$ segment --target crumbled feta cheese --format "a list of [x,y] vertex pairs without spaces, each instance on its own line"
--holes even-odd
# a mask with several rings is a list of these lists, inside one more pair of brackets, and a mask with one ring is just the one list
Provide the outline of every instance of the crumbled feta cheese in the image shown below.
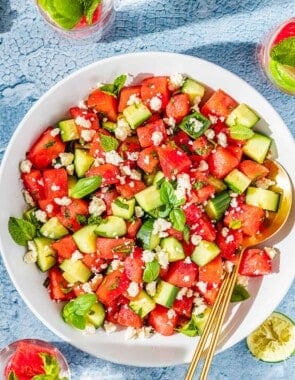
[[154,221],[153,230],[153,234],[159,234],[160,237],[164,237],[168,236],[168,233],[165,231],[172,227],[172,223],[162,218],[159,218]]
[[134,169],[131,170],[130,178],[136,180],[141,180],[141,174],[138,170]]
[[139,104],[141,101],[140,96],[139,98],[136,94],[132,94],[129,98],[127,102],[128,107],[129,106],[135,104]]
[[202,304],[194,308],[192,313],[195,315],[198,315],[204,313],[204,312],[207,308],[208,307],[204,304]]
[[82,130],[81,134],[81,138],[86,142],[90,142],[93,138],[96,132],[95,130],[91,129],[87,130]]
[[228,260],[227,259],[224,263],[224,268],[226,272],[231,273],[233,269],[234,265],[232,261]]
[[150,106],[152,110],[157,112],[158,110],[159,112],[162,106],[162,100],[157,96],[155,96],[150,99]]
[[233,241],[234,241],[234,236],[230,234],[228,236],[227,234],[225,241],[227,244]]
[[72,201],[71,200],[71,199],[65,196],[61,198],[54,198],[54,202],[58,205],[62,206],[66,206],[70,205]]
[[50,214],[53,210],[53,206],[54,207],[52,204],[48,204],[47,206],[46,204],[45,211]]
[[87,129],[91,128],[92,125],[90,120],[85,119],[83,116],[77,116],[75,119],[75,123],[80,126]]
[[163,133],[159,131],[154,131],[152,134],[151,139],[154,145],[156,146],[160,145],[163,139]]
[[177,74],[172,74],[169,79],[169,80],[173,87],[177,88],[176,89],[181,87],[183,85],[186,78],[185,75],[184,75],[180,73],[175,73]]
[[83,254],[78,250],[76,250],[72,253],[71,260],[72,261],[74,262],[83,258]]
[[207,138],[211,140],[214,139],[215,135],[215,131],[212,129],[210,128],[206,130],[205,133],[204,133]]
[[149,338],[153,335],[154,331],[152,327],[150,326],[143,326],[142,328],[138,329],[138,333],[137,331],[138,337],[140,339],[145,339]]
[[117,330],[117,326],[113,323],[108,321],[104,321],[104,325],[103,326],[107,334],[109,334],[115,332]]
[[74,159],[74,155],[73,153],[69,153],[63,152],[59,154],[61,164],[66,167],[67,166],[71,164],[72,164],[72,163]]
[[87,323],[83,331],[82,332],[83,335],[90,334],[95,334],[96,330],[94,325],[89,323],[88,325]]
[[155,256],[155,252],[148,250],[144,250],[142,254],[142,258],[145,263],[152,262],[154,260]]
[[129,285],[127,289],[127,292],[130,297],[134,297],[138,294],[139,290],[139,286],[137,282],[132,281]]
[[190,276],[189,275],[185,275],[183,278],[184,283],[185,282],[189,282],[190,280]]
[[147,292],[151,297],[155,296],[156,292],[156,287],[157,283],[156,281],[152,281],[152,282],[146,284],[145,288]]
[[60,132],[60,129],[59,128],[55,128],[51,130],[50,135],[53,137],[57,136]]
[[223,132],[221,132],[217,134],[217,141],[219,145],[223,147],[227,147],[227,135]]
[[104,202],[101,198],[94,196],[93,197],[90,203],[89,204],[88,210],[90,214],[91,214],[94,216],[99,216],[106,210],[106,206]]
[[54,191],[59,191],[60,190],[60,186],[54,184],[51,186],[51,190]]
[[176,315],[176,313],[174,309],[169,309],[167,313],[168,320],[169,319],[173,319]]
[[110,151],[105,153],[105,157],[106,163],[109,163],[114,165],[117,166],[121,163],[123,162],[123,160],[121,156],[114,150]]
[[123,141],[131,134],[131,129],[128,123],[124,118],[120,118],[117,123],[117,126],[115,130],[115,136],[118,140]]
[[209,114],[208,117],[212,124],[216,124],[218,121],[218,117],[215,115]]
[[45,223],[47,220],[47,216],[46,212],[38,209],[39,210],[34,211],[34,216],[35,214],[36,219],[42,223]]
[[221,235],[224,237],[226,237],[228,235],[229,231],[230,230],[226,227],[223,227],[221,231]]
[[87,283],[83,283],[81,286],[81,287],[85,293],[93,293],[93,291],[90,283],[86,282]]
[[202,237],[200,235],[194,234],[191,237],[191,243],[196,246],[199,245],[202,240]]
[[81,100],[79,101],[77,106],[81,109],[87,109],[87,106],[84,100]]
[[275,184],[275,182],[267,178],[260,178],[262,179],[258,179],[255,183],[257,187],[267,190],[269,187]]
[[198,296],[200,295],[195,295],[197,296],[195,297],[193,303],[194,301],[194,305],[198,306],[205,305],[205,303],[203,297]]
[[73,175],[74,173],[74,164],[71,164],[66,166],[66,170],[68,174],[69,175]]
[[139,152],[127,152],[127,156],[128,160],[133,161],[137,161],[139,157]]
[[20,171],[23,173],[30,173],[32,166],[32,162],[29,160],[23,160],[20,164]]
[[187,264],[191,264],[192,262],[190,257],[188,255],[184,260],[185,263]]
[[24,190],[22,191],[25,202],[30,206],[33,206],[31,207],[35,206],[35,202],[32,197],[27,190]]
[[177,294],[176,299],[178,300],[182,300],[184,296],[186,296],[188,289],[187,287],[182,287]]
[[177,186],[175,192],[175,194],[178,200],[186,198],[186,194],[188,194],[189,196],[192,186],[190,181],[190,177],[188,174],[184,173],[183,174],[179,174],[177,177]]
[[144,214],[144,212],[140,206],[135,206],[135,215],[137,218],[141,218]]
[[105,164],[105,159],[101,157],[96,157],[93,164],[95,168],[96,167],[97,167],[103,164]]
[[126,330],[125,336],[125,340],[127,340],[136,339],[138,335],[137,334],[137,329],[133,327],[129,326],[128,326]]
[[157,252],[157,258],[159,263],[162,268],[166,269],[168,267],[169,263],[168,257],[168,253],[163,250],[159,249]]
[[203,172],[208,170],[209,169],[209,165],[208,164],[205,160],[201,160],[197,169],[198,171]]
[[149,165],[150,161],[150,157],[147,155],[146,155],[143,160],[146,165]]
[[112,269],[114,270],[119,269],[121,265],[121,261],[118,259],[114,259],[110,262],[112,263],[110,264]]
[[23,258],[24,262],[28,264],[35,263],[37,260],[38,254],[36,250],[30,250],[26,252]]
[[230,203],[231,207],[236,208],[238,207],[238,202],[236,198],[234,197],[232,198]]
[[271,259],[275,259],[273,258],[277,255],[278,251],[276,248],[270,247],[264,247],[264,250]]
[[193,117],[192,116],[189,120],[189,123],[192,127],[194,132],[197,133],[202,129],[203,125],[203,123],[197,119]]
[[170,127],[174,128],[176,125],[176,120],[172,117],[168,117],[170,118],[163,118],[164,123]]
[[199,289],[202,293],[205,293],[207,289],[207,283],[203,281],[198,281],[200,282],[196,282],[198,283],[196,284]]

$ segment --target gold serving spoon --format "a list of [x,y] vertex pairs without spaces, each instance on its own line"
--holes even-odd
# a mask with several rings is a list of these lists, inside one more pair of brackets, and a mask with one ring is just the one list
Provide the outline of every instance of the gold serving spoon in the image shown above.
[[292,204],[292,186],[290,178],[284,168],[276,162],[268,159],[264,164],[269,170],[268,178],[276,182],[270,189],[280,194],[280,202],[277,212],[269,212],[260,233],[254,236],[244,238],[242,250],[238,262],[233,269],[231,273],[225,273],[224,279],[217,298],[211,311],[210,316],[207,322],[202,335],[198,343],[186,375],[185,380],[190,380],[192,379],[198,363],[204,350],[207,340],[213,327],[211,338],[199,380],[206,380],[218,341],[221,330],[233,290],[237,278],[239,267],[243,253],[245,249],[263,242],[270,238],[280,230],[288,219]]

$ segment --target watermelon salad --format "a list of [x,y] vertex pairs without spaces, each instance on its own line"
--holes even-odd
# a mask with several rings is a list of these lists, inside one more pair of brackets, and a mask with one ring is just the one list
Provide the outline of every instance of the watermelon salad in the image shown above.
[[[108,333],[120,326],[127,327],[127,337],[146,337],[155,332],[168,336],[178,332],[191,336],[200,335],[222,282],[225,271],[231,271],[238,259],[244,238],[260,233],[269,215],[277,211],[280,195],[273,190],[274,182],[268,178],[271,138],[256,130],[260,116],[247,104],[238,102],[221,88],[211,92],[196,79],[178,73],[174,75],[149,77],[134,85],[126,85],[127,75],[121,75],[111,83],[99,84],[83,101],[69,109],[66,117],[55,125],[46,128],[29,149],[20,166],[24,197],[28,207],[21,217],[10,216],[8,225],[10,233],[15,242],[26,247],[24,262],[33,263],[46,275],[45,285],[52,301],[62,303],[61,316],[65,322],[80,330],[93,332],[102,326]],[[239,271],[239,278],[232,296],[233,303],[250,298],[247,288],[247,277],[268,275],[272,272],[272,259],[277,251],[273,248],[249,248],[244,252]]]

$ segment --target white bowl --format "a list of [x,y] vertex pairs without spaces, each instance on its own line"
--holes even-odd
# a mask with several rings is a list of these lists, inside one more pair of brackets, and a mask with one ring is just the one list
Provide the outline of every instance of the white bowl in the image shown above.
[[[190,338],[180,334],[164,337],[157,334],[149,339],[126,341],[124,331],[116,332],[108,336],[101,328],[95,335],[84,335],[64,323],[59,313],[61,305],[50,300],[46,289],[42,285],[45,275],[38,271],[34,265],[28,265],[23,262],[24,249],[16,245],[9,235],[7,223],[10,216],[20,217],[25,208],[21,192],[21,183],[19,179],[19,163],[25,156],[27,149],[47,126],[54,124],[65,116],[68,109],[86,97],[90,90],[99,82],[112,82],[114,78],[123,73],[132,74],[136,81],[151,75],[185,73],[214,89],[221,88],[240,102],[245,102],[258,112],[261,117],[258,127],[261,131],[269,133],[275,142],[273,149],[279,161],[295,179],[294,143],[291,135],[280,117],[268,102],[254,89],[244,81],[228,71],[209,62],[188,56],[170,53],[148,52],[118,56],[99,61],[80,70],[69,76],[54,86],[32,107],[18,127],[10,142],[3,159],[0,175],[1,222],[0,231],[1,235],[0,246],[5,265],[16,288],[30,309],[45,325],[60,337],[71,344],[97,357],[120,363],[141,366],[166,366],[190,362],[198,338]],[[275,244],[281,253],[277,262],[279,270],[271,275],[251,280],[250,289],[252,296],[249,300],[230,308],[222,335],[222,342],[218,350],[225,350],[244,338],[260,324],[277,306],[286,293],[294,278],[295,268],[295,256],[293,252],[292,235],[295,236],[294,219],[294,209],[287,224],[269,244]]]

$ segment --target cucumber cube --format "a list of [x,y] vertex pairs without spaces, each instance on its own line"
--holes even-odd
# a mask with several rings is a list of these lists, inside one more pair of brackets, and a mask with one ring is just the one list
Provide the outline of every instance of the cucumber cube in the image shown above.
[[129,306],[132,310],[142,318],[143,318],[151,312],[156,306],[156,304],[154,300],[143,290],[142,289],[138,296],[134,299],[130,301]]
[[111,238],[115,238],[118,237],[123,236],[126,234],[127,230],[126,224],[123,218],[116,216],[111,215],[113,216],[109,216],[102,221],[95,229],[95,233],[100,236]]
[[68,231],[58,219],[57,217],[52,217],[40,228],[40,232],[42,235],[51,239],[58,239],[68,234],[69,233]]
[[163,205],[160,194],[160,190],[158,189],[156,185],[152,185],[135,194],[135,198],[138,203],[144,211],[149,212]]
[[208,129],[211,124],[210,120],[208,119],[200,113],[198,112],[194,112],[194,113],[187,116],[183,118],[182,122],[179,124],[179,128],[181,129],[191,137],[194,139],[198,138],[200,136]]
[[79,178],[84,176],[88,169],[90,168],[94,161],[94,159],[88,152],[88,150],[84,149],[76,148],[74,154],[74,165],[75,171],[77,175]]
[[233,169],[224,179],[224,180],[232,191],[236,192],[234,193],[242,194],[247,188],[250,185],[251,181],[246,175],[237,169]]
[[96,328],[98,328],[103,324],[105,317],[105,311],[103,306],[100,302],[96,302],[91,308],[89,312],[86,315],[86,320]]
[[143,103],[138,103],[140,104],[133,104],[129,106],[123,110],[123,114],[125,117],[128,123],[132,129],[135,129],[152,116],[151,112],[150,111]]
[[243,147],[243,153],[255,161],[259,163],[263,163],[269,151],[271,143],[271,138],[262,134],[258,133],[254,133],[254,136],[252,137],[248,140],[247,141]]
[[69,119],[67,120],[59,121],[58,126],[60,129],[60,133],[62,141],[66,142],[79,139],[79,133],[76,125],[74,119]]
[[128,220],[133,216],[135,208],[135,198],[129,199],[125,199],[124,197],[118,196],[111,204],[111,208],[114,216],[117,216],[122,218]]
[[251,187],[249,187],[246,194],[246,204],[253,205],[251,206],[256,206],[265,210],[272,211],[276,212],[278,208],[280,199],[280,194],[273,191],[261,188]]
[[198,265],[202,267],[203,266],[207,264],[211,261],[216,257],[217,257],[220,252],[220,248],[213,242],[205,241],[207,240],[202,240],[198,246],[196,246],[192,254],[191,259]]
[[72,235],[75,242],[79,250],[84,253],[92,253],[96,252],[96,240],[97,236],[94,231],[98,227],[95,225],[88,225],[81,228]]
[[139,230],[136,237],[141,243],[144,249],[151,250],[155,249],[159,244],[160,242],[160,238],[158,233],[155,234],[153,233],[154,219],[147,219],[143,224]]
[[213,198],[209,199],[205,207],[205,211],[210,218],[210,219],[215,220],[217,221],[221,219],[223,215],[229,206],[231,201],[231,198],[228,191],[224,191],[219,193]]
[[248,105],[241,103],[230,113],[226,120],[226,124],[230,127],[237,126],[242,126],[246,127],[251,128],[258,122],[259,118],[259,117]]
[[183,93],[189,94],[190,102],[192,105],[196,103],[194,102],[199,99],[200,101],[202,97],[203,97],[205,92],[205,88],[200,84],[194,80],[190,78],[187,78],[182,86],[181,91]]
[[[88,281],[92,274],[90,270],[82,261],[78,259],[78,260],[65,259],[60,265],[60,267],[65,273],[63,274],[65,279],[71,279],[71,282],[80,282],[84,283]],[[66,276],[69,275],[69,277]]]
[[182,244],[175,238],[173,237],[168,237],[163,239],[162,238],[161,245],[162,249],[168,253],[168,261],[171,262],[180,260],[185,258],[185,256]]
[[165,281],[161,280],[157,285],[155,297],[154,295],[153,299],[156,303],[168,308],[171,308],[179,291],[179,288]]
[[56,261],[56,254],[55,250],[51,247],[51,245],[53,241],[51,239],[44,237],[37,237],[34,239],[34,243],[36,247],[37,253],[37,264],[39,268],[42,272],[45,272],[55,265]]

